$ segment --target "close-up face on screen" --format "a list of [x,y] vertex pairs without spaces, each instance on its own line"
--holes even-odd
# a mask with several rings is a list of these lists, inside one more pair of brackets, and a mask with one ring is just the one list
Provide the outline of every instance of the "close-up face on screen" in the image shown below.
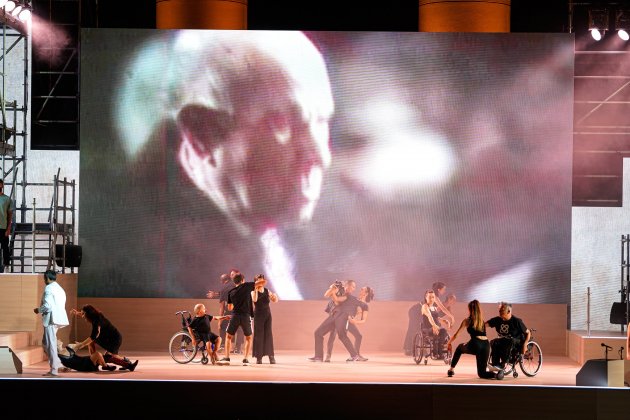
[[325,289],[336,280],[355,280],[358,288],[370,286],[379,300],[420,300],[433,283],[442,282],[461,301],[541,303],[569,303],[570,287],[573,40],[558,34],[404,33],[255,31],[173,31],[92,29],[82,31],[81,68],[81,242],[83,250],[79,295],[90,297],[158,297],[203,298],[209,290],[220,290],[220,275],[238,268],[249,282],[258,274],[265,274],[270,289],[286,300],[322,299]]

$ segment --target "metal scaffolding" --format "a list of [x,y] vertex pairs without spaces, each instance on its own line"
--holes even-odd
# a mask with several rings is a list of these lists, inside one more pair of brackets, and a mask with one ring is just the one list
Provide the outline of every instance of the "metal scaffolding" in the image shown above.
[[[29,36],[3,24],[2,29],[2,42],[0,54],[1,67],[0,108],[1,113],[0,130],[0,166],[2,170],[2,178],[5,182],[5,192],[12,200],[13,214],[12,232],[10,246],[12,250],[11,272],[40,272],[58,265],[65,271],[66,245],[74,243],[76,210],[75,195],[76,186],[74,181],[60,180],[58,171],[51,183],[29,183],[27,176],[27,156],[30,124],[29,117],[30,89],[29,85],[30,65],[30,41]],[[35,198],[47,195],[53,196],[48,207],[37,207]],[[48,213],[47,221],[42,222],[39,214],[44,211]],[[48,189],[47,194],[35,189],[42,186]],[[32,206],[26,203],[29,195],[32,197]],[[60,253],[61,259],[57,258]]]

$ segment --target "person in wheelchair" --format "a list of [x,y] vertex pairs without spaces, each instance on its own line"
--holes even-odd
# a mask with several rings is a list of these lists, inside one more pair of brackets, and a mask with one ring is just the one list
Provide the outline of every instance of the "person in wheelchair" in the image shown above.
[[436,296],[434,290],[427,290],[425,293],[425,302],[422,306],[421,310],[422,318],[422,326],[421,324],[422,333],[427,336],[433,338],[432,356],[436,359],[443,359],[444,357],[446,342],[448,338],[448,334],[446,329],[440,326],[440,316],[441,314],[436,302]]
[[490,327],[496,330],[498,337],[491,341],[491,365],[500,369],[504,369],[506,363],[510,362],[510,356],[513,348],[517,348],[520,354],[524,354],[527,348],[527,344],[531,337],[531,332],[520,318],[512,315],[512,304],[505,302],[500,302],[499,307],[499,316],[490,319],[485,323]]
[[[215,364],[218,358],[217,352],[221,344],[222,339],[211,331],[211,322],[213,319],[219,322],[230,316],[215,316],[206,314],[206,306],[200,303],[195,305],[194,309],[195,317],[192,319],[187,327],[193,342],[193,346],[196,347],[198,340],[202,341],[206,348],[212,364]],[[214,350],[212,347],[214,344]]]

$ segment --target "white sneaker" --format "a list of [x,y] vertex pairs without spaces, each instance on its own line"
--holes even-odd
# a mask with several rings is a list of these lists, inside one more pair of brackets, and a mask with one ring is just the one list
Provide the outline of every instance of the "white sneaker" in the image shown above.
[[495,366],[488,364],[488,370],[491,372],[498,372],[502,370],[500,367],[496,366]]

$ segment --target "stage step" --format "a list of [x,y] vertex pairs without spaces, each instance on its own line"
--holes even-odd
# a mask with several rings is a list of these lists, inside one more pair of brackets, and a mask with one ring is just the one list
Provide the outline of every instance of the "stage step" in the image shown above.
[[23,367],[39,363],[47,359],[42,346],[29,346],[24,348],[13,349],[15,354],[16,354],[22,363]]
[[8,346],[18,357],[22,363],[23,367],[41,362],[47,359],[41,345],[30,345],[31,339],[31,332],[2,332],[0,335],[0,346]]
[[7,346],[13,349],[17,349],[21,348],[28,347],[30,343],[30,338],[31,336],[29,332],[2,332],[0,335],[0,346]]

